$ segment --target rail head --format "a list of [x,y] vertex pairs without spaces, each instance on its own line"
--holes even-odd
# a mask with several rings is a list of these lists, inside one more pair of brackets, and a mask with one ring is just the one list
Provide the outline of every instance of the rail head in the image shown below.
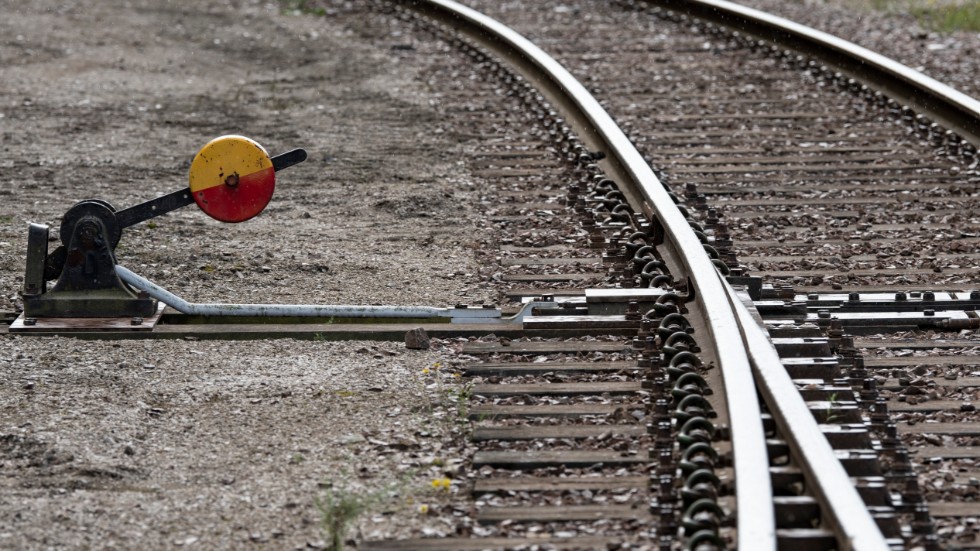
[[951,131],[980,149],[980,102],[905,65],[843,39],[774,15],[723,0],[643,0],[644,2],[731,28],[740,32],[813,57],[837,71],[927,116]]

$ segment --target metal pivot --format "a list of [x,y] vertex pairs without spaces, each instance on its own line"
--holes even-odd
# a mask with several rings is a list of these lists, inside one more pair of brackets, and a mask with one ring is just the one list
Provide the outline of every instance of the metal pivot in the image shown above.
[[67,237],[67,245],[63,250],[64,264],[57,282],[46,292],[43,275],[46,262],[46,247],[49,231],[47,226],[35,224],[30,227],[27,267],[25,276],[24,303],[25,316],[35,318],[62,317],[66,318],[149,317],[156,311],[157,301],[142,293],[137,294],[121,281],[115,272],[114,241],[118,242],[118,227],[112,207],[102,202],[87,201],[78,204],[66,214],[62,229],[62,238]]

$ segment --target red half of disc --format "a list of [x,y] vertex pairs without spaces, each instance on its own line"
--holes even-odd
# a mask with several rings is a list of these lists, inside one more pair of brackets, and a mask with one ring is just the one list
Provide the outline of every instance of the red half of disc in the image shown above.
[[242,176],[238,178],[238,184],[234,186],[223,184],[217,185],[193,192],[193,198],[201,209],[210,216],[220,221],[227,222],[241,222],[249,219],[259,214],[270,201],[274,191],[275,183],[274,169],[270,167]]

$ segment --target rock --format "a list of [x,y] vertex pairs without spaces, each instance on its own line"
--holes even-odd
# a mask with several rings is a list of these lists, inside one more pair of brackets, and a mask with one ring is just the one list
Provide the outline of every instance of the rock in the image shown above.
[[421,328],[415,328],[405,333],[405,342],[406,348],[416,350],[428,350],[430,347],[430,340],[426,332]]

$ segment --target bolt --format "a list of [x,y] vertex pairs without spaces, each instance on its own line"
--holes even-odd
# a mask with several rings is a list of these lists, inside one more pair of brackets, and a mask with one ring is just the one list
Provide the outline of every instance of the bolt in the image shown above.
[[238,187],[239,183],[240,183],[240,179],[239,175],[235,172],[225,178],[224,184],[229,187],[234,188]]
[[825,309],[822,309],[818,310],[818,318],[823,319],[829,319],[830,317],[830,311]]
[[848,296],[848,301],[851,302],[859,302],[860,300],[860,294],[856,292],[850,292]]
[[131,325],[136,326],[141,325],[144,321],[142,317],[136,316],[135,316],[131,318]]
[[908,297],[907,297],[906,293],[902,292],[899,292],[895,294],[895,300],[898,301],[906,301]]
[[641,315],[639,311],[638,301],[629,301],[627,307],[625,318],[628,320],[641,320]]
[[25,326],[32,326],[36,325],[37,321],[37,319],[32,317],[26,317],[23,322]]
[[925,309],[923,312],[924,316],[931,317],[931,316],[935,316],[935,310],[931,309]]

